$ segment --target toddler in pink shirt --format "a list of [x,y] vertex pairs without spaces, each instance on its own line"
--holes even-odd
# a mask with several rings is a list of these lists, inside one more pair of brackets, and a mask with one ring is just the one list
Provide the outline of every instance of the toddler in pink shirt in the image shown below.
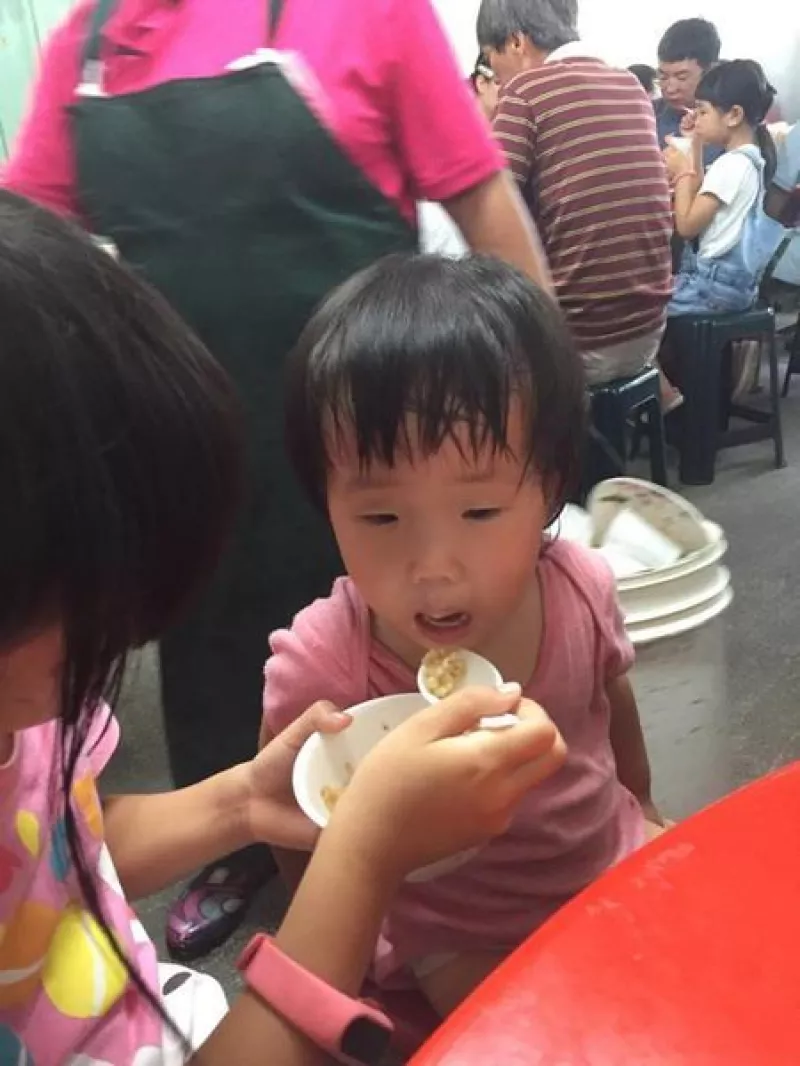
[[[456,870],[427,883],[407,885],[387,915],[375,962],[375,976],[386,986],[418,985],[438,1012],[445,1015],[504,957],[552,913],[614,863],[645,842],[661,820],[650,799],[650,773],[635,700],[626,675],[633,661],[608,568],[596,555],[548,533],[580,473],[586,405],[581,365],[557,307],[512,267],[480,256],[458,261],[421,256],[387,258],[338,289],[310,323],[290,363],[286,411],[289,454],[308,493],[329,515],[349,575],[271,639],[272,655],[265,666],[265,736],[279,732],[316,700],[327,699],[345,708],[371,697],[413,691],[419,661],[429,648],[458,646],[476,649],[548,711],[567,742],[565,767],[522,802],[508,831]],[[392,826],[386,826],[386,847],[392,847]]]

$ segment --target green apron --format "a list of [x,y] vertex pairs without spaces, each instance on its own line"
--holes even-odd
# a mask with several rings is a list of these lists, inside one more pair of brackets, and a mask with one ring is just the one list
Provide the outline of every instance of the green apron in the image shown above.
[[[245,410],[250,488],[235,537],[209,588],[187,619],[164,638],[161,650],[162,690],[170,760],[176,783],[181,787],[250,757],[255,749],[261,710],[262,671],[271,631],[289,623],[294,613],[327,591],[342,566],[327,524],[303,499],[283,454],[283,362],[316,305],[335,286],[385,253],[416,248],[416,231],[351,162],[287,77],[281,60],[266,53],[250,66],[215,77],[175,80],[141,92],[115,96],[102,95],[103,29],[119,0],[99,0],[84,51],[84,79],[95,86],[70,109],[80,206],[93,231],[113,239],[123,259],[153,284],[201,337],[236,383]],[[273,36],[284,2],[272,0],[269,22]]]

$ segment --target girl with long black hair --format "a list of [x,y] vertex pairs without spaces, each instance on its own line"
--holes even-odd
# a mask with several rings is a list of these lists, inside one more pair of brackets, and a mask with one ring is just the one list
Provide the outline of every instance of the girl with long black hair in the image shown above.
[[[163,968],[127,900],[152,893],[232,849],[261,841],[310,849],[316,834],[291,801],[290,774],[296,751],[311,731],[346,729],[349,717],[321,705],[258,756],[190,787],[162,795],[101,797],[98,782],[120,736],[112,708],[128,651],[160,636],[209,576],[228,535],[242,482],[239,411],[226,375],[165,302],[68,224],[8,193],[0,193],[0,483],[3,492],[0,561],[0,1062],[137,1065],[182,1062],[195,1051],[197,1062],[299,1066],[324,1060],[316,1017],[289,1016],[252,971],[264,950],[301,988],[294,1002],[310,1004],[318,1016],[326,994],[357,995],[388,899],[409,870],[504,830],[519,795],[558,766],[562,748],[553,725],[537,707],[521,705],[523,724],[496,736],[476,728],[481,715],[505,712],[520,703],[520,693],[474,692],[415,718],[384,741],[360,768],[317,847],[312,866],[275,943],[255,947],[245,968],[249,986],[223,1023],[225,1001],[215,983],[180,967]],[[313,996],[303,991],[315,975],[321,979]]]

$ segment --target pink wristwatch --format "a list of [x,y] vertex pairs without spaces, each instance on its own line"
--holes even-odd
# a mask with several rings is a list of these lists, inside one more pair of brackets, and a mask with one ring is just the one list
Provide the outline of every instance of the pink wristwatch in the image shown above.
[[389,1046],[394,1027],[388,1017],[365,1002],[348,997],[305,969],[282,952],[268,935],[260,932],[250,941],[239,958],[237,965],[251,991],[315,1045],[346,1066],[372,1066],[381,1060]]

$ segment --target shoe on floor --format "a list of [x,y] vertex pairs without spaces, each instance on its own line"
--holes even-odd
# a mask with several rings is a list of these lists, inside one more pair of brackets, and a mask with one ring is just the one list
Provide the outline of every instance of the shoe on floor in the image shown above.
[[275,872],[274,858],[266,847],[256,847],[235,853],[201,871],[184,889],[170,909],[167,920],[165,939],[168,951],[174,960],[184,963],[189,963],[209,953],[226,941],[243,922],[254,896]]

